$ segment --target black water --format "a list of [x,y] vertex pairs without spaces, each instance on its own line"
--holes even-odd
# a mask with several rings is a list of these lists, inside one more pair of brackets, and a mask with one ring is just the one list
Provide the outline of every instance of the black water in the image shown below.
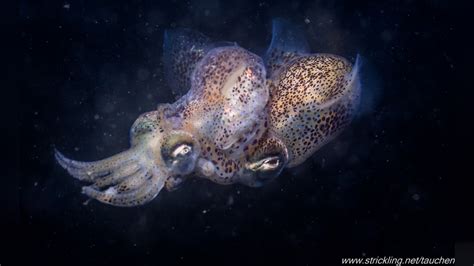
[[[24,1],[19,2],[19,20],[15,24],[22,49],[19,85],[19,130],[16,136],[18,161],[15,170],[19,177],[9,195],[18,200],[6,212],[18,231],[11,246],[20,251],[18,256],[4,253],[0,258],[0,265],[11,265],[1,260],[12,257],[14,265],[27,260],[30,264],[95,265],[127,264],[140,265],[219,264],[223,265],[272,264],[301,265],[339,265],[343,257],[409,256],[454,257],[454,236],[451,217],[447,214],[446,188],[450,174],[445,163],[448,144],[447,120],[449,108],[443,101],[450,93],[450,78],[459,68],[453,57],[452,37],[457,31],[455,7],[448,1],[218,1],[144,1]],[[128,129],[139,114],[154,109],[158,103],[173,101],[173,97],[164,80],[161,63],[163,32],[165,28],[188,27],[201,31],[217,40],[234,41],[256,53],[263,53],[270,40],[271,19],[275,17],[284,17],[304,26],[313,52],[335,53],[353,60],[358,52],[363,58],[362,78],[364,94],[363,110],[348,130],[301,166],[285,172],[273,184],[257,189],[240,186],[221,186],[200,180],[189,182],[175,192],[162,192],[152,203],[136,208],[117,208],[93,202],[85,207],[79,184],[53,161],[53,147],[78,160],[93,160],[109,156],[128,148]]]

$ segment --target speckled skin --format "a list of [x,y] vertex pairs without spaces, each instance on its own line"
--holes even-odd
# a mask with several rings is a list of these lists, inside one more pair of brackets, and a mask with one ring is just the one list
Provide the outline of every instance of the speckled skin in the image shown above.
[[274,23],[272,42],[264,59],[234,44],[228,43],[211,43],[209,38],[201,34],[187,30],[166,31],[164,51],[165,74],[176,95],[181,96],[174,104],[160,104],[157,110],[143,114],[135,121],[130,131],[130,149],[104,160],[93,162],[80,162],[68,159],[58,151],[55,152],[56,159],[73,177],[92,184],[83,188],[83,193],[96,200],[116,206],[135,206],[144,204],[154,199],[163,187],[170,191],[177,189],[187,178],[202,177],[223,185],[238,183],[254,187],[260,186],[275,178],[287,167],[293,167],[303,162],[323,145],[331,140],[349,124],[357,108],[360,92],[358,60],[353,67],[345,58],[328,54],[308,54],[304,36],[286,22],[277,19]]
[[252,140],[265,116],[264,109],[268,101],[269,93],[265,78],[266,74],[263,62],[259,57],[238,46],[229,46],[212,49],[197,65],[191,79],[192,85],[190,90],[176,106],[174,116],[179,117],[181,126],[184,130],[198,134],[212,141],[216,147],[226,152],[231,153],[239,150],[240,146]]
[[360,89],[358,70],[352,71],[352,65],[344,58],[328,54],[315,54],[302,56],[292,60],[283,68],[271,92],[271,99],[269,109],[270,127],[276,136],[284,142],[290,152],[288,167],[293,167],[303,162],[323,145],[335,137],[350,122],[359,102]]

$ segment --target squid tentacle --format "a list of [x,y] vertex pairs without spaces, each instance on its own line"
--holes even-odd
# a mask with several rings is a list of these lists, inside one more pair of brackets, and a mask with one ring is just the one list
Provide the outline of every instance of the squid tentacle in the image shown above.
[[167,176],[156,167],[154,167],[145,173],[145,181],[134,189],[127,191],[120,191],[117,186],[111,187],[104,191],[97,190],[92,186],[83,187],[82,192],[91,198],[93,198],[101,202],[112,205],[122,207],[126,207],[142,205],[154,199],[163,187]]
[[82,181],[86,181],[93,182],[94,179],[106,176],[112,174],[113,170],[120,166],[126,165],[130,163],[134,158],[133,154],[133,150],[128,150],[105,159],[91,162],[87,162],[77,161],[65,157],[62,153],[55,149],[55,157],[58,163],[65,169],[74,177]]
[[150,176],[151,174],[149,170],[145,169],[140,169],[137,173],[129,177],[122,182],[115,186],[116,190],[121,193],[122,193],[135,190],[141,187],[147,180]]
[[109,175],[106,176],[101,178],[98,178],[93,181],[96,188],[101,188],[117,184],[136,174],[143,169],[137,164],[131,164],[129,165],[123,166]]

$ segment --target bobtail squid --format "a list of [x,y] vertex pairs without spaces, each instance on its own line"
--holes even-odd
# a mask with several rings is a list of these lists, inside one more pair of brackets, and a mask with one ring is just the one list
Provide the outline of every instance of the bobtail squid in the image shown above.
[[75,178],[88,183],[81,191],[89,197],[114,206],[138,206],[153,200],[164,187],[169,191],[174,190],[190,178],[204,178],[219,184],[230,184],[239,183],[254,187],[260,186],[279,176],[283,169],[293,167],[302,163],[321,147],[336,137],[352,120],[359,104],[360,95],[359,58],[352,64],[342,57],[330,54],[311,54],[302,29],[295,26],[284,20],[275,19],[272,26],[272,41],[265,55],[261,57],[231,42],[215,42],[201,33],[185,29],[166,30],[163,48],[163,60],[166,80],[178,98],[173,104],[159,104],[157,109],[140,115],[130,128],[130,148],[109,158],[92,162],[82,162],[69,159],[55,149],[56,161]]

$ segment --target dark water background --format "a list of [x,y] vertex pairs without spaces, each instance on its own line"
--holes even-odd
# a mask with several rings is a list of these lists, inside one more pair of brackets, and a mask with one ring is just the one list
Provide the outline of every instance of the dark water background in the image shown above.
[[[10,194],[17,200],[7,213],[17,226],[20,242],[13,245],[22,255],[12,256],[16,262],[28,261],[46,265],[55,262],[64,265],[128,264],[132,265],[233,264],[340,265],[341,257],[386,256],[454,256],[454,236],[451,217],[447,215],[446,186],[450,177],[445,162],[449,139],[447,129],[448,108],[442,100],[449,96],[450,78],[458,68],[453,58],[452,38],[456,31],[454,5],[448,1],[224,1],[214,0],[196,1],[23,1],[19,2],[18,34],[23,52],[21,59],[19,131],[17,138],[18,183]],[[357,120],[337,139],[319,151],[303,165],[285,172],[273,183],[258,189],[241,186],[221,186],[202,180],[189,182],[176,192],[161,192],[152,203],[136,208],[117,208],[93,202],[84,207],[85,198],[80,192],[80,185],[53,161],[53,146],[77,160],[94,160],[109,156],[128,148],[128,130],[138,115],[155,108],[158,103],[173,101],[173,96],[164,80],[161,59],[164,28],[191,27],[219,40],[235,41],[245,48],[261,55],[271,39],[271,18],[283,17],[303,25],[313,52],[335,53],[353,60],[358,52],[363,58],[362,80],[364,97],[363,110]]]

